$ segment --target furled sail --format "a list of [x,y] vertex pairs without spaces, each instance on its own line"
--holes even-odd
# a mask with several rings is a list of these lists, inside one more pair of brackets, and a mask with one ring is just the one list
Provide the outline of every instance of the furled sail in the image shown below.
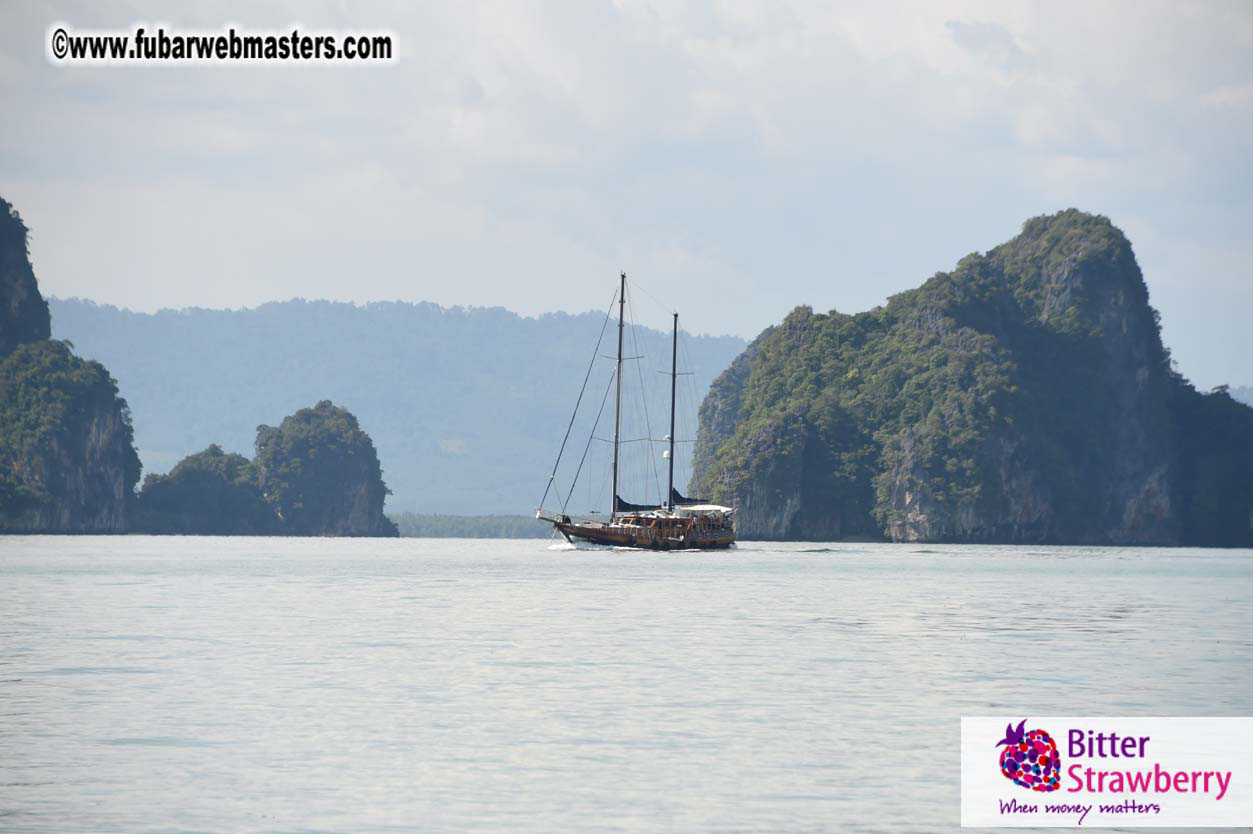
[[[607,312],[572,415],[568,424],[536,516],[552,523],[568,542],[585,541],[607,546],[657,550],[718,549],[734,546],[735,538],[733,511],[726,507],[700,505],[709,503],[701,499],[686,497],[674,488],[676,390],[678,373],[678,313],[673,313],[671,346],[669,434],[665,436],[668,483],[663,504],[638,504],[623,500],[620,494],[621,445],[653,439],[645,409],[644,437],[622,440],[622,410],[623,354],[626,308],[626,274],[621,272],[619,288]],[[561,502],[560,512],[546,511],[543,506],[553,488],[571,432],[576,423],[592,371],[616,303],[618,309],[617,348],[615,356],[616,368],[608,381],[587,442],[567,494],[557,496]],[[596,433],[611,390],[615,389],[613,407],[612,467],[610,477],[611,514],[607,521],[600,512],[591,511],[594,517],[581,520],[572,519],[566,511],[592,440],[607,440]],[[652,473],[660,488],[660,475],[654,462]]]
[[676,506],[685,505],[707,504],[711,502],[704,499],[684,497],[673,486],[670,491],[670,499],[672,504]]
[[616,508],[615,512],[642,512],[661,509],[660,505],[650,505],[634,504],[626,501],[619,496],[615,496],[616,500]]
[[[662,509],[662,505],[651,505],[631,503],[617,496],[616,512],[641,512]],[[671,488],[671,503],[676,506],[708,504],[710,502],[705,499],[686,497],[679,493],[677,489]]]

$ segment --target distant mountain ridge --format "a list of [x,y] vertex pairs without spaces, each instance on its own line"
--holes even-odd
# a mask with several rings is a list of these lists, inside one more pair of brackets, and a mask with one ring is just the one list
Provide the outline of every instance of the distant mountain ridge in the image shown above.
[[[239,310],[190,309],[140,313],[78,299],[50,299],[53,333],[107,363],[131,405],[136,445],[147,472],[167,472],[183,457],[217,443],[228,451],[250,455],[259,423],[275,421],[315,400],[330,399],[350,409],[374,441],[389,488],[388,512],[481,514],[532,512],[539,498],[606,314],[600,312],[524,317],[501,308],[446,308],[430,303],[382,302],[360,305],[339,302],[292,300]],[[684,336],[698,397],[745,346],[737,337]],[[669,357],[669,333],[639,328],[640,349],[654,358]],[[686,471],[691,443],[678,447],[679,470]],[[658,397],[670,394],[662,376],[654,374]]]
[[716,500],[737,503],[742,537],[825,540],[852,536],[917,541],[1253,546],[1253,411],[1221,389],[1201,394],[1173,369],[1130,242],[1107,218],[1070,210],[1026,221],[1020,236],[984,254],[975,253],[875,310],[851,315],[800,307],[760,335],[714,384],[701,408],[694,487]]

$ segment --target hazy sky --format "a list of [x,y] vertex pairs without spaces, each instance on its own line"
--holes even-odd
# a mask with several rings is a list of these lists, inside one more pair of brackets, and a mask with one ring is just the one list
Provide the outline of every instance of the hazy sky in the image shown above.
[[[671,294],[691,330],[751,336],[799,304],[856,313],[1014,235],[1026,217],[1072,206],[1109,215],[1131,238],[1179,367],[1202,386],[1253,381],[1253,3],[657,3],[564,3],[194,3],[172,15],[153,3],[7,3],[0,8],[0,194],[15,203],[32,228],[32,257],[43,291],[147,310],[168,306],[239,307],[292,296],[504,306],[524,313],[604,307],[620,268],[657,295]],[[175,26],[390,30],[400,57],[390,67],[54,67],[45,60],[45,28],[56,20],[81,28],[130,28],[140,20]]]

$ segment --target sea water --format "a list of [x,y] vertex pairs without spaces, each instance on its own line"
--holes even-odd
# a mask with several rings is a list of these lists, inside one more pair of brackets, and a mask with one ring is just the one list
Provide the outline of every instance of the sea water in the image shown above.
[[1253,703],[1253,550],[742,543],[737,550],[662,554],[555,547],[546,541],[265,539],[174,537],[0,537],[0,830],[12,832],[281,831],[318,832],[785,832],[954,830],[959,820],[958,740],[961,715],[1250,715]]

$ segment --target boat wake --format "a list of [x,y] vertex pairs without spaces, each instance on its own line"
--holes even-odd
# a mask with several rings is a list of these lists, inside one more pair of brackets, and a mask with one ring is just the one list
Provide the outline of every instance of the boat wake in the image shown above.
[[[562,541],[551,542],[546,549],[553,552],[605,552],[639,554],[644,553],[655,555],[659,553],[676,554],[688,553],[703,554],[709,553],[709,549],[699,548],[676,548],[664,551],[644,550],[636,547],[620,546],[612,546],[580,541],[576,544]],[[728,550],[736,549],[733,544]]]

